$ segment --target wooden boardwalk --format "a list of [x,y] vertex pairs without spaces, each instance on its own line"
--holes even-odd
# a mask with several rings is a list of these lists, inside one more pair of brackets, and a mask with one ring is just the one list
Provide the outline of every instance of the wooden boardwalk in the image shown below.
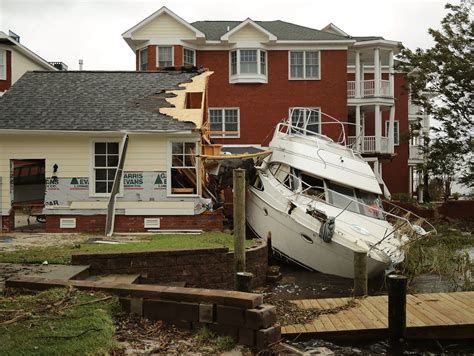
[[[282,331],[283,336],[290,338],[298,336],[299,338],[310,337],[317,337],[339,339],[364,338],[383,338],[388,336],[388,296],[371,296],[359,299],[345,298],[314,299],[298,300],[293,301],[299,308],[306,309],[315,308],[322,311],[320,315],[310,322],[302,324],[283,326]],[[407,295],[407,338],[416,339],[463,339],[474,338],[474,292],[455,292],[451,293],[438,293]]]

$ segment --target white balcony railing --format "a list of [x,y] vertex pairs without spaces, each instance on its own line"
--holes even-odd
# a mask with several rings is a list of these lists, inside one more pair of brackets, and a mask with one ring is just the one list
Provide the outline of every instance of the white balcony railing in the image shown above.
[[[361,97],[375,97],[375,80],[365,80],[360,82],[360,93]],[[380,85],[379,96],[389,97],[393,96],[391,92],[390,81],[388,80],[380,80]],[[356,97],[356,81],[347,81],[347,95],[350,99]]]
[[355,151],[359,151],[361,153],[390,153],[389,146],[389,142],[388,137],[380,136],[380,149],[378,152],[376,149],[376,136],[367,136],[359,137],[358,139],[362,146],[360,150],[356,146],[356,136],[348,136],[348,143]]
[[419,146],[415,145],[410,145],[409,148],[409,159],[412,160],[423,160],[423,154]]

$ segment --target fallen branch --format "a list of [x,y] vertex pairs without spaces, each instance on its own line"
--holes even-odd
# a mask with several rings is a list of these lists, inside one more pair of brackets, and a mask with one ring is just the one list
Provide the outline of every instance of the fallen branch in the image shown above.
[[101,331],[104,329],[94,328],[89,328],[91,329],[87,329],[80,333],[76,335],[59,335],[43,336],[35,337],[38,338],[54,338],[67,339],[71,339],[79,337],[91,331]]
[[12,324],[18,321],[25,319],[27,319],[33,315],[30,313],[25,313],[11,319],[4,322],[0,323],[1,326],[8,325]]
[[59,309],[59,311],[72,307],[76,307],[81,306],[88,305],[92,304],[97,303],[108,300],[112,298],[112,296],[108,296],[106,297],[90,301],[67,305]]

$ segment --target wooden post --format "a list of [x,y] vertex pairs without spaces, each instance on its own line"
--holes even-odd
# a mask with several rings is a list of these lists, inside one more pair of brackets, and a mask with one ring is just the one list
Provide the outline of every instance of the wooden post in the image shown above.
[[[241,272],[245,272],[245,229],[246,225],[245,216],[245,170],[241,169],[235,169],[233,172],[233,213],[234,235],[234,269],[235,273]],[[238,286],[237,281],[236,283],[236,289]]]
[[367,251],[354,251],[354,296],[366,296],[368,288],[367,273]]
[[390,344],[395,345],[400,344],[400,341],[405,338],[406,332],[406,295],[407,277],[400,275],[390,275],[387,277],[388,287],[388,314],[389,336]]

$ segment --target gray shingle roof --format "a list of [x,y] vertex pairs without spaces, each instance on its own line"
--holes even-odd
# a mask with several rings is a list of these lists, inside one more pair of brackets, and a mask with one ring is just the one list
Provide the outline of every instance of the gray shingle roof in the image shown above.
[[199,72],[102,72],[84,71],[52,72],[39,71],[26,73],[0,99],[0,129],[37,130],[102,131],[140,131],[149,130],[164,131],[187,130],[195,128],[194,123],[181,121],[158,112],[159,107],[172,107],[165,99],[170,96],[164,91],[180,89],[178,85],[189,81]]
[[[276,36],[280,40],[293,40],[297,41],[312,40],[329,40],[333,41],[342,40],[347,40],[347,37],[302,26],[286,22],[279,20],[274,21],[254,21],[259,25]],[[207,40],[218,40],[227,32],[240,24],[240,21],[199,21],[191,23],[191,25],[205,34]]]

